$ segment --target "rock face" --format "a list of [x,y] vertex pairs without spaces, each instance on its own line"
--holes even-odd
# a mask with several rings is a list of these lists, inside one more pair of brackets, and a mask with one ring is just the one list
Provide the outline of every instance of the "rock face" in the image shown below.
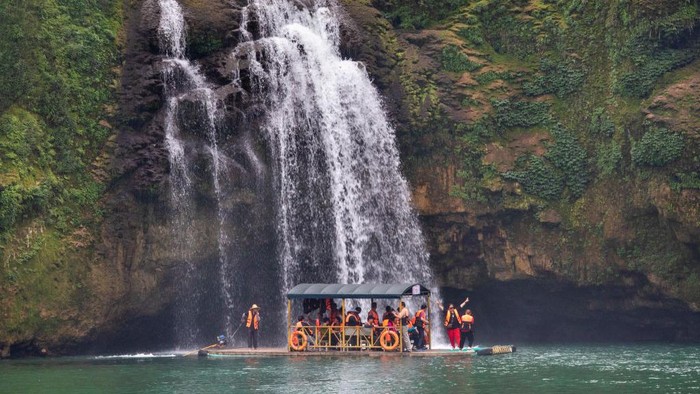
[[[228,134],[221,136],[220,154],[228,169],[219,181],[223,190],[220,196],[214,188],[211,160],[205,135],[194,111],[197,104],[185,102],[179,107],[183,140],[194,161],[192,177],[195,185],[191,214],[185,226],[173,224],[177,213],[171,199],[170,168],[164,130],[166,110],[162,72],[163,58],[158,37],[159,8],[157,1],[134,2],[126,20],[126,46],[120,92],[119,132],[112,167],[112,179],[99,252],[104,261],[94,272],[94,286],[103,319],[89,342],[91,351],[106,351],[111,346],[125,347],[121,340],[127,337],[140,337],[135,343],[131,341],[125,346],[136,349],[175,342],[173,327],[178,316],[178,304],[186,301],[179,299],[187,288],[185,268],[195,271],[191,299],[208,299],[205,305],[193,305],[195,318],[212,322],[212,332],[202,333],[208,338],[220,334],[223,305],[219,265],[226,254],[235,254],[236,270],[227,275],[251,278],[261,274],[274,275],[274,268],[260,270],[260,265],[275,260],[274,224],[269,184],[264,171],[250,156],[264,155],[262,143],[254,133],[256,119],[251,110],[243,127],[241,114],[250,103],[245,103],[241,93],[228,87],[233,76],[226,62],[238,41],[238,24],[243,1],[184,1],[189,57],[195,59],[212,85],[224,87],[213,90],[218,99],[228,107],[225,117],[220,120]],[[262,297],[263,288],[244,296],[238,295],[239,308]],[[219,226],[228,238],[225,246],[221,245]],[[184,261],[182,244],[185,238],[189,257]],[[276,301],[268,296],[269,301],[256,301],[264,307]],[[144,331],[161,333],[156,336],[143,336]],[[222,217],[236,219],[223,222]],[[251,152],[243,152],[243,145]]]
[[[696,92],[698,60],[681,69],[678,83],[659,87],[646,99],[637,100],[638,107],[623,108],[615,96],[627,94],[612,85],[598,86],[595,79],[610,80],[598,54],[608,49],[574,43],[578,28],[589,34],[602,34],[574,25],[557,35],[570,46],[565,74],[575,93],[548,87],[542,92],[532,91],[535,83],[556,83],[548,73],[553,66],[543,63],[539,71],[518,60],[533,53],[535,59],[558,59],[561,54],[546,46],[547,32],[541,32],[539,48],[504,48],[499,40],[509,35],[507,23],[537,30],[529,23],[543,15],[559,18],[553,7],[512,3],[508,12],[495,2],[463,6],[448,18],[423,29],[399,28],[377,15],[374,4],[399,25],[420,12],[420,7],[391,2],[345,1],[360,43],[353,56],[364,61],[387,98],[387,107],[394,117],[416,208],[421,215],[435,273],[454,301],[461,297],[459,289],[487,298],[473,307],[483,312],[488,329],[507,338],[523,324],[513,340],[590,340],[671,338],[679,340],[697,340],[700,267],[697,172],[698,149]],[[644,129],[663,128],[683,136],[685,143],[682,157],[662,168],[629,163]],[[571,165],[578,144],[590,161],[568,175],[556,160],[561,153]],[[544,185],[558,183],[564,173],[564,195],[551,198],[532,185],[539,178]],[[676,322],[651,329],[645,315],[651,312],[673,314]],[[545,164],[538,175],[517,176],[527,161]],[[698,41],[696,34],[677,37],[679,48],[693,47]],[[601,116],[593,108],[606,106],[599,97],[602,90],[613,103]],[[617,149],[611,171],[603,168],[609,149]],[[556,331],[531,327],[538,320],[562,327]],[[564,126],[574,138],[562,149],[564,137],[557,128]],[[582,6],[576,17],[596,23],[588,14],[592,10]],[[618,312],[623,317],[614,327],[604,323]],[[492,56],[511,56],[509,65],[494,60]],[[580,193],[568,181],[583,179]],[[587,82],[577,86],[577,66]],[[673,7],[645,5],[673,14]],[[602,124],[608,127],[605,138],[596,136]],[[573,298],[568,304],[552,298]],[[543,315],[542,310],[553,312],[557,317]],[[584,53],[594,61],[580,60]],[[575,316],[562,313],[573,308]],[[577,100],[589,100],[582,107]]]

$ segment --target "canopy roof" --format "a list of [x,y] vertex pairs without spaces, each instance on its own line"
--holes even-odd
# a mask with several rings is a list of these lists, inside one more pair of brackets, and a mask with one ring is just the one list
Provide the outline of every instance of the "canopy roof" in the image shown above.
[[420,284],[405,283],[395,284],[309,284],[304,283],[296,286],[288,292],[287,297],[289,299],[311,298],[312,299],[335,298],[362,298],[366,299],[371,298],[400,298],[404,296],[425,295],[429,295],[431,290]]

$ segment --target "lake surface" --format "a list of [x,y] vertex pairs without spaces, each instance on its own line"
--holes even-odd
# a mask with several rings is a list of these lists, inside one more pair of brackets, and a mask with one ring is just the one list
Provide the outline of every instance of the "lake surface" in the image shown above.
[[311,392],[328,393],[349,392],[372,393],[406,392],[441,393],[700,393],[700,346],[654,344],[650,345],[611,345],[571,346],[537,345],[519,347],[517,353],[497,356],[449,357],[309,357],[186,358],[173,354],[115,357],[81,357],[0,361],[0,393],[214,393],[227,392],[306,393]]

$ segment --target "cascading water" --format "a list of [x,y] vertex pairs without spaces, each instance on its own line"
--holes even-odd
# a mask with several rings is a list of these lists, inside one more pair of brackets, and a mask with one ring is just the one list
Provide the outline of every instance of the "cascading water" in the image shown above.
[[379,96],[362,64],[341,58],[339,50],[339,27],[336,3],[331,0],[315,0],[308,8],[293,0],[251,0],[243,11],[242,40],[233,55],[250,79],[250,94],[265,107],[266,116],[262,126],[269,146],[277,198],[278,244],[284,291],[301,282],[383,283],[390,282],[413,282],[432,283],[427,254],[416,217],[410,207],[408,186],[401,173],[394,131],[388,122]]
[[[233,289],[228,273],[232,268],[232,260],[228,257],[229,239],[225,230],[226,216],[221,208],[222,194],[221,179],[227,170],[226,163],[219,150],[217,127],[219,119],[219,102],[197,67],[185,57],[185,22],[181,6],[174,0],[160,0],[160,21],[158,30],[163,56],[163,77],[167,102],[164,124],[166,144],[169,153],[170,169],[171,199],[174,216],[172,221],[173,235],[177,241],[179,256],[183,259],[184,273],[180,276],[181,284],[178,295],[175,327],[178,344],[184,346],[193,346],[201,335],[197,321],[201,304],[213,303],[203,297],[202,288],[210,286],[205,275],[194,265],[193,258],[196,251],[191,224],[195,219],[196,212],[192,170],[193,164],[188,161],[192,154],[187,151],[187,143],[181,136],[179,113],[184,102],[194,108],[187,113],[198,120],[190,123],[198,125],[206,136],[206,144],[204,148],[210,157],[210,174],[216,200],[218,223],[218,239],[219,279],[221,283],[221,298],[227,311],[233,309]],[[223,313],[222,327],[229,335],[233,327],[230,313]]]

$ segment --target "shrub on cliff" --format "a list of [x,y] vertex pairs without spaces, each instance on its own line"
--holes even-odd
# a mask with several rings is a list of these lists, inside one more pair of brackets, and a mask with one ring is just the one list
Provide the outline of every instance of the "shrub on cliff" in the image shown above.
[[680,157],[684,147],[684,141],[682,136],[678,134],[669,132],[667,129],[651,129],[645,133],[639,141],[634,141],[632,145],[631,156],[634,163],[639,166],[645,166],[660,167],[676,160]]

